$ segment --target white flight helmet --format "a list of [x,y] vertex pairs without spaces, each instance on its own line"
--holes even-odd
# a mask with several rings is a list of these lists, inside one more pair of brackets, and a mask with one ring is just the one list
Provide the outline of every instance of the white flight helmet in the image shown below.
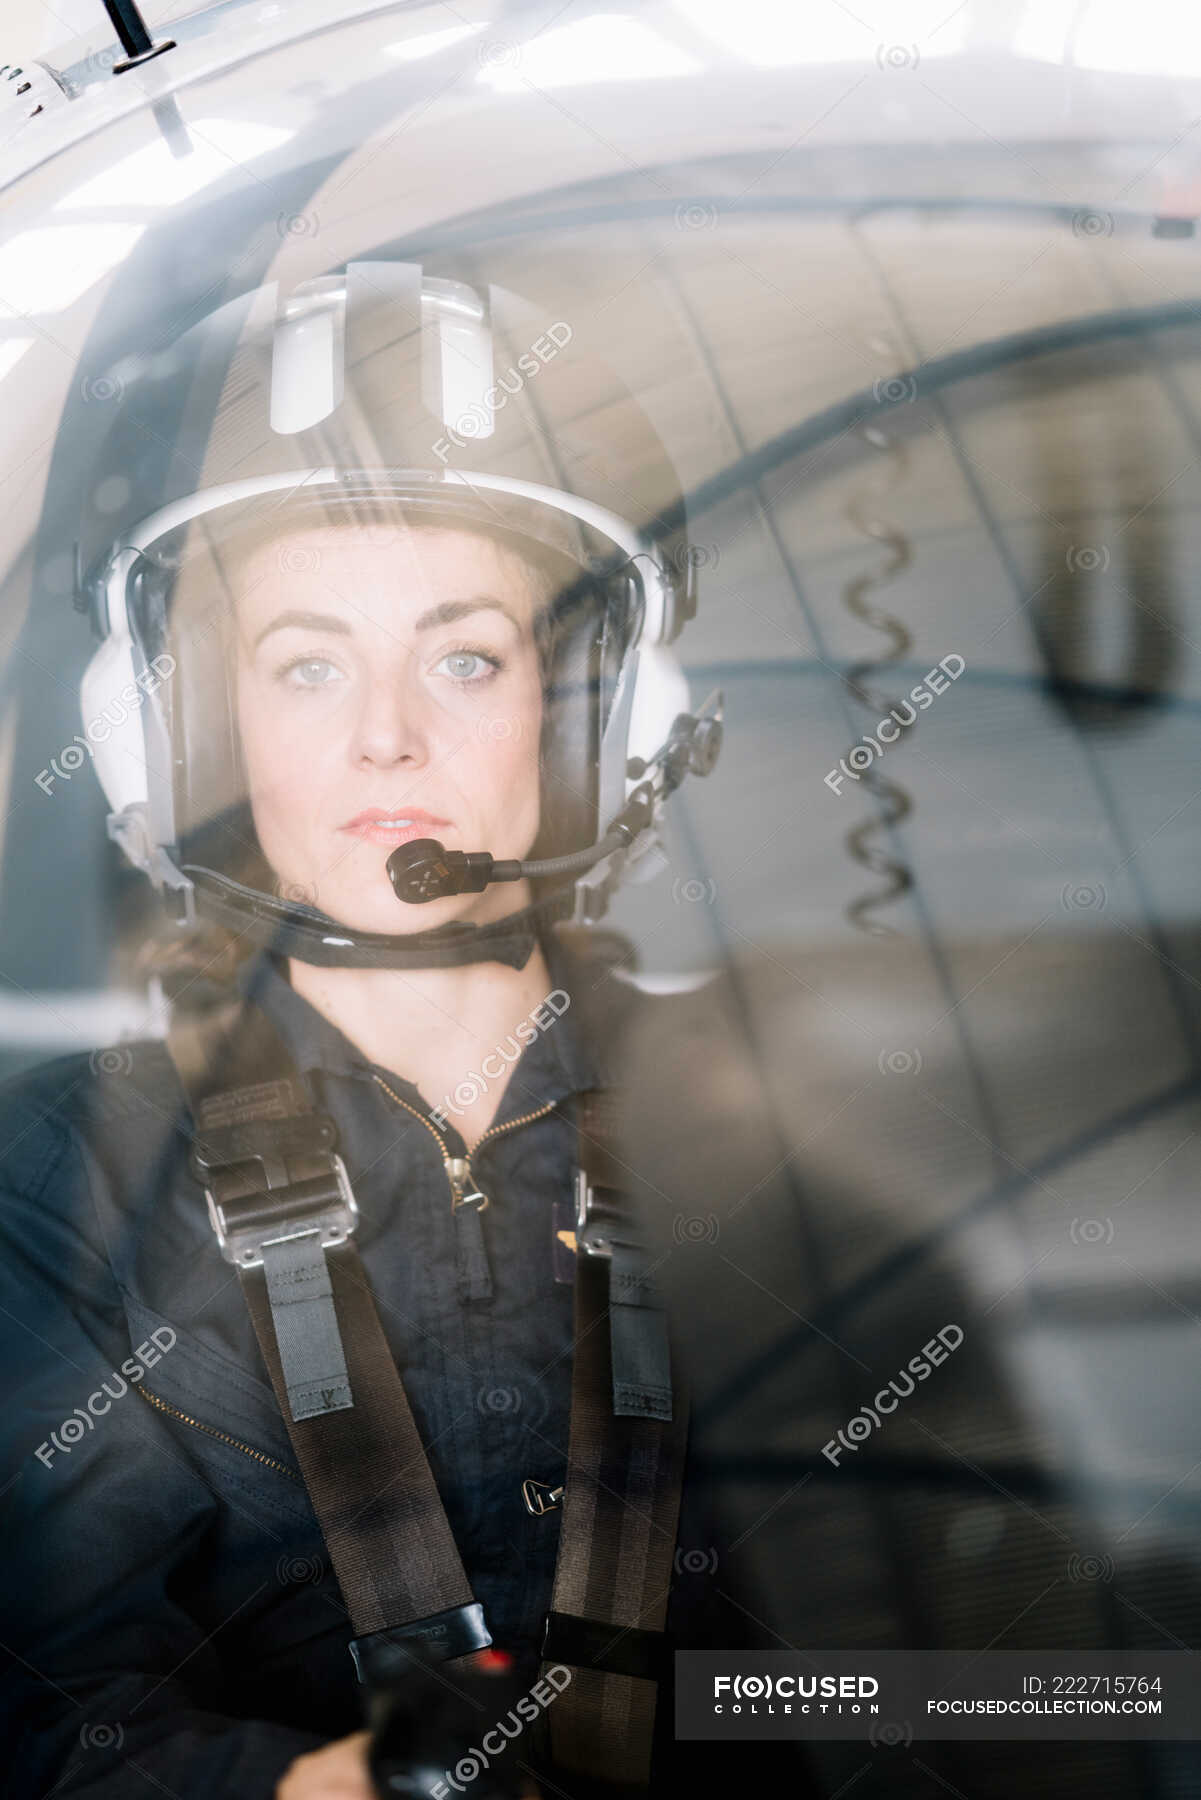
[[[319,964],[400,968],[510,957],[513,925],[567,918],[594,924],[619,879],[655,871],[664,800],[687,772],[707,773],[720,747],[720,696],[690,715],[687,683],[670,645],[695,610],[694,572],[677,478],[656,431],[611,371],[577,347],[568,323],[539,313],[508,290],[425,273],[416,262],[359,261],[281,294],[274,283],[222,305],[131,372],[101,459],[106,469],[147,468],[145,421],[173,450],[168,473],[202,470],[202,481],[131,520],[114,540],[84,542],[82,587],[101,641],[80,683],[85,730],[98,719],[93,762],[110,806],[109,833],[163,893],[181,924],[203,914],[288,954]],[[394,520],[398,516],[487,532],[554,570],[541,759],[541,827],[527,873],[535,903],[497,924],[389,934],[360,931],[279,890],[253,836],[230,681],[218,633],[172,637],[172,608],[195,560],[219,572],[222,547],[271,521]]]

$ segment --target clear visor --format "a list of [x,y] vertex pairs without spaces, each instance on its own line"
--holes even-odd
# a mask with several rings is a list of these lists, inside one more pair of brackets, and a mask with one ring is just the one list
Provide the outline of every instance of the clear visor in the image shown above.
[[[0,262],[0,564],[4,566],[0,1018],[13,1068],[161,1028],[142,949],[165,933],[150,885],[108,836],[100,758],[182,855],[378,931],[401,920],[381,867],[407,830],[506,858],[585,844],[686,700],[724,690],[727,746],[711,779],[684,784],[665,811],[661,879],[622,886],[609,914],[651,987],[674,994],[718,970],[722,985],[624,1065],[649,1102],[637,1161],[676,1229],[663,1254],[699,1363],[730,1350],[702,1443],[748,1483],[713,1507],[756,1575],[744,1610],[799,1643],[815,1617],[856,1645],[876,1630],[881,1541],[905,1571],[926,1557],[938,1632],[959,1643],[1082,1641],[1059,1603],[1101,1604],[1068,1560],[1107,1529],[1159,1640],[1194,1641],[1195,1536],[1171,1541],[1172,1506],[1193,1502],[1197,1143],[1190,1084],[1198,1020],[1198,770],[1201,765],[1201,397],[1195,76],[1151,49],[1148,18],[1092,7],[1078,25],[975,3],[902,32],[887,14],[674,0],[620,14],[586,0],[547,23],[548,8],[386,6],[353,18],[262,18],[239,50],[194,45],[153,105],[131,85],[70,103],[89,129],[44,117],[46,152],[11,182]],[[102,748],[79,692],[105,628],[101,574],[116,554],[130,611],[130,734]],[[294,509],[290,470],[406,470],[414,491],[351,511]],[[870,1450],[822,1451],[951,1322],[968,1342],[870,1428]],[[137,528],[162,508],[239,481],[284,483],[167,537],[136,547]],[[522,507],[532,488],[574,496],[580,511]],[[621,712],[629,648],[648,682]]]
[[418,835],[516,860],[566,855],[585,848],[596,835],[600,750],[629,646],[636,640],[644,608],[638,565],[594,534],[587,567],[566,552],[580,527],[531,503],[431,493],[420,481],[363,477],[308,486],[282,503],[268,496],[219,507],[147,542],[123,579],[128,618],[142,664],[160,674],[145,735],[150,759],[170,758],[149,783],[157,835],[177,848],[180,870],[212,869],[246,886],[307,905],[362,931],[385,932],[406,928],[383,870],[388,850]]

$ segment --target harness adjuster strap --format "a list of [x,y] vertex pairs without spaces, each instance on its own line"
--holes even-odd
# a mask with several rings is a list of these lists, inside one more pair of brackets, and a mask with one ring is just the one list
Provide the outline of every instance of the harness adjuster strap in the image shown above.
[[628,1196],[599,1184],[593,1170],[582,1165],[577,1168],[575,1238],[577,1252],[609,1262],[609,1288],[613,1407],[615,1415],[646,1417],[670,1421],[673,1413],[669,1341],[664,1307],[649,1270],[649,1256],[639,1238]]
[[669,1670],[671,1640],[665,1632],[619,1625],[551,1609],[546,1615],[541,1650],[542,1662],[566,1664],[570,1667],[591,1669],[601,1673],[629,1676],[655,1681],[663,1680]]
[[354,1404],[325,1252],[346,1243],[354,1230],[359,1214],[345,1165],[335,1149],[337,1128],[325,1115],[304,1111],[275,1117],[241,1118],[225,1125],[203,1122],[195,1135],[190,1160],[193,1172],[203,1184],[210,1221],[223,1257],[249,1279],[251,1271],[263,1271],[291,1418],[297,1421],[352,1408]]

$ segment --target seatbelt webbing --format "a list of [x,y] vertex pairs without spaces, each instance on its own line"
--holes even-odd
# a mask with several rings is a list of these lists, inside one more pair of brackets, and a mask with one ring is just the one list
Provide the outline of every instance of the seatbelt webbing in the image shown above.
[[[574,1364],[564,1509],[543,1668],[568,1661],[574,1678],[545,1714],[553,1758],[565,1770],[639,1788],[649,1781],[657,1688],[648,1665],[665,1622],[674,1555],[687,1428],[684,1386],[666,1370],[666,1320],[652,1296],[644,1255],[617,1258],[617,1298],[611,1257],[577,1255]],[[312,1253],[268,1259],[238,1272],[261,1351],[357,1638],[399,1628],[438,1616],[473,1604],[473,1596],[356,1248],[350,1240],[321,1250],[351,1402],[339,1404],[340,1375],[331,1342],[319,1327],[318,1361],[292,1335],[286,1271],[316,1267]],[[285,1044],[259,1007],[248,1003],[207,1021],[175,1024],[167,1041],[201,1134],[219,1122],[253,1127],[313,1110]],[[624,1403],[653,1407],[644,1417],[616,1412],[610,1310],[615,1303],[621,1316],[652,1308],[649,1332],[635,1322],[618,1361],[643,1361]],[[581,1097],[581,1165],[603,1176],[598,1154],[612,1159],[613,1097],[600,1091]],[[294,1404],[305,1381],[321,1377],[330,1387],[310,1417]],[[607,1199],[613,1220],[623,1217],[617,1174],[609,1173]]]
[[[280,1264],[237,1270],[261,1352],[357,1638],[472,1603],[474,1599],[391,1350],[384,1335],[357,1248],[350,1242],[319,1251],[353,1405],[294,1417],[283,1351],[297,1374],[290,1324],[277,1339],[269,1282],[278,1280]],[[281,1117],[281,1109],[312,1111],[306,1089],[280,1036],[258,1007],[227,1007],[214,1017],[174,1022],[167,1041],[201,1137],[216,1119],[247,1126]],[[317,1334],[322,1373],[338,1379],[330,1339],[319,1322]],[[288,1252],[307,1241],[301,1237],[278,1247],[286,1264]],[[301,1370],[316,1367],[301,1350]]]
[[[639,1634],[663,1632],[673,1571],[688,1425],[688,1397],[679,1375],[669,1387],[668,1417],[614,1413],[610,1273],[604,1258],[579,1253],[575,1289],[575,1360],[562,1526],[552,1597],[552,1628],[558,1615],[603,1626],[586,1634],[598,1644],[598,1659],[620,1664],[629,1645],[645,1642]],[[595,1774],[638,1788],[649,1783],[658,1682],[648,1676],[578,1665],[555,1653],[556,1635],[549,1629],[542,1673],[560,1659],[572,1666],[573,1679],[548,1710],[549,1741],[556,1764],[566,1773]],[[580,1100],[581,1156],[595,1168],[614,1165],[614,1110],[607,1095],[589,1093]]]
[[286,1388],[262,1269],[246,1271],[241,1281],[265,1361],[357,1638],[468,1603],[474,1599],[356,1248],[347,1244],[325,1252],[336,1308],[341,1325],[355,1407],[302,1420],[288,1420],[284,1404]]
[[602,1246],[609,1271],[609,1334],[611,1354],[612,1407],[615,1414],[671,1420],[672,1390],[666,1311],[653,1282],[650,1260],[627,1193],[629,1175],[618,1153],[617,1130],[620,1112],[620,1090],[609,1088],[584,1091],[578,1099],[578,1166],[587,1191],[587,1218],[577,1232],[577,1253],[592,1261],[590,1246]]
[[301,1238],[263,1247],[263,1260],[269,1301],[286,1392],[288,1412],[296,1421],[353,1405],[344,1349],[338,1328],[325,1252],[312,1238]]

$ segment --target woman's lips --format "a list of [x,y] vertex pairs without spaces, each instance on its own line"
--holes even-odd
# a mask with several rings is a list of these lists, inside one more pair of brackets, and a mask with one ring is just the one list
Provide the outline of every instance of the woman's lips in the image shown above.
[[379,809],[370,809],[344,824],[340,829],[372,842],[392,847],[431,835],[450,826],[450,821],[432,816],[418,809],[397,808],[392,814]]

